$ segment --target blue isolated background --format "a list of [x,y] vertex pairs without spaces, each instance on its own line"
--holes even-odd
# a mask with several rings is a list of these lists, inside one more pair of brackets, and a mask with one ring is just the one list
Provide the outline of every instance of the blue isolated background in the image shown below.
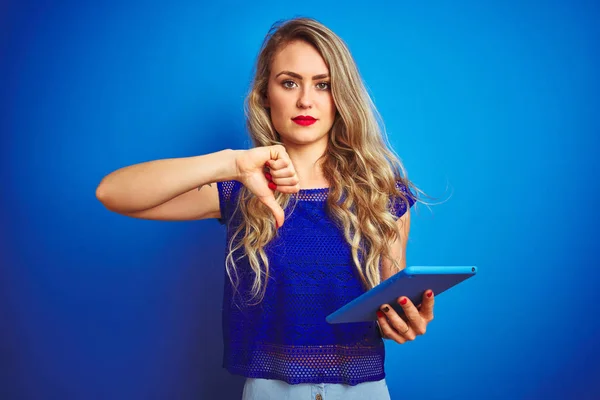
[[600,398],[597,291],[600,275],[596,246],[598,218],[599,71],[600,7],[593,1],[452,1],[368,3],[181,2],[5,1],[0,4],[0,126],[1,200],[0,241],[0,398],[8,400],[73,399],[239,399],[243,380],[222,370],[220,310],[223,280],[224,230],[215,220],[176,223],[135,220],[107,212],[95,198],[95,187],[104,175],[122,166],[158,158],[190,156],[228,148],[248,148],[242,108],[255,57],[265,33],[275,20],[301,15],[318,18],[348,43],[385,122],[392,144],[402,158],[413,181],[442,204],[416,208],[408,251],[408,265],[478,265],[478,276],[437,298],[436,318],[426,335],[407,345],[387,344],[388,382],[393,399],[475,399]]

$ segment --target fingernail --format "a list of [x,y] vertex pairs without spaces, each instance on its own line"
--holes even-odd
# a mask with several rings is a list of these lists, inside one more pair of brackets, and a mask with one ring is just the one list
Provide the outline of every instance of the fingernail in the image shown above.
[[383,312],[382,312],[378,310],[376,313],[379,318],[380,316],[380,318],[384,317],[384,316]]
[[275,190],[277,187],[277,185],[271,181],[268,183],[268,187],[272,190]]
[[427,293],[427,297],[430,298],[432,297],[433,293],[434,292],[430,291]]
[[265,166],[269,167],[270,169],[270,165],[268,161],[266,163],[265,161]]
[[401,305],[405,305],[407,302],[408,300],[405,296],[400,302]]
[[388,311],[389,313],[389,308],[390,307],[387,306],[383,307],[383,311],[387,313]]
[[265,178],[266,176],[267,180],[271,181],[272,179],[272,175],[269,173],[265,173]]

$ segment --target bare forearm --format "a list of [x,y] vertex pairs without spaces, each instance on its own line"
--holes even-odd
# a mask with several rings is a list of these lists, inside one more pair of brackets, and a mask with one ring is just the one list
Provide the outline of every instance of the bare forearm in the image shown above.
[[200,156],[181,158],[163,159],[137,164],[119,169],[104,177],[97,189],[96,196],[108,209],[119,212],[132,212],[146,210],[164,203],[190,190],[213,182],[237,179],[237,170],[235,161],[238,151],[230,150],[224,150],[218,152]]

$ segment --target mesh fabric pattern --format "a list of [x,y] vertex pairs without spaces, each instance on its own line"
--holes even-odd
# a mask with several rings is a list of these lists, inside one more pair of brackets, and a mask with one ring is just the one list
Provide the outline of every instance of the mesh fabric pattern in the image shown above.
[[[365,291],[353,263],[350,250],[341,231],[329,217],[326,211],[327,188],[302,190],[293,196],[295,201],[285,210],[286,222],[265,249],[270,262],[270,275],[264,298],[259,304],[253,305],[248,302],[253,276],[247,257],[241,257],[236,263],[239,282],[235,295],[230,281],[226,276],[223,305],[224,367],[232,373],[252,378],[277,379],[291,384],[306,383],[339,383],[353,385],[368,381],[377,381],[384,378],[384,345],[375,322],[329,325],[324,318]],[[237,180],[217,183],[221,210],[221,222],[227,225],[227,243],[240,220],[239,213],[233,213],[241,185]],[[405,213],[407,205],[399,199],[390,199],[390,210],[397,218]],[[233,257],[243,256],[243,250],[239,250]]]

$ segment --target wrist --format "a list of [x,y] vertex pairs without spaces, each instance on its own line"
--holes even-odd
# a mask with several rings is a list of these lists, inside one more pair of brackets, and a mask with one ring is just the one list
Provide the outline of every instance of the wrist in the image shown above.
[[228,168],[229,180],[233,180],[240,181],[241,179],[241,174],[239,166],[239,161],[240,157],[244,154],[245,150],[240,150],[228,149],[224,151],[223,157],[226,157],[227,161]]

